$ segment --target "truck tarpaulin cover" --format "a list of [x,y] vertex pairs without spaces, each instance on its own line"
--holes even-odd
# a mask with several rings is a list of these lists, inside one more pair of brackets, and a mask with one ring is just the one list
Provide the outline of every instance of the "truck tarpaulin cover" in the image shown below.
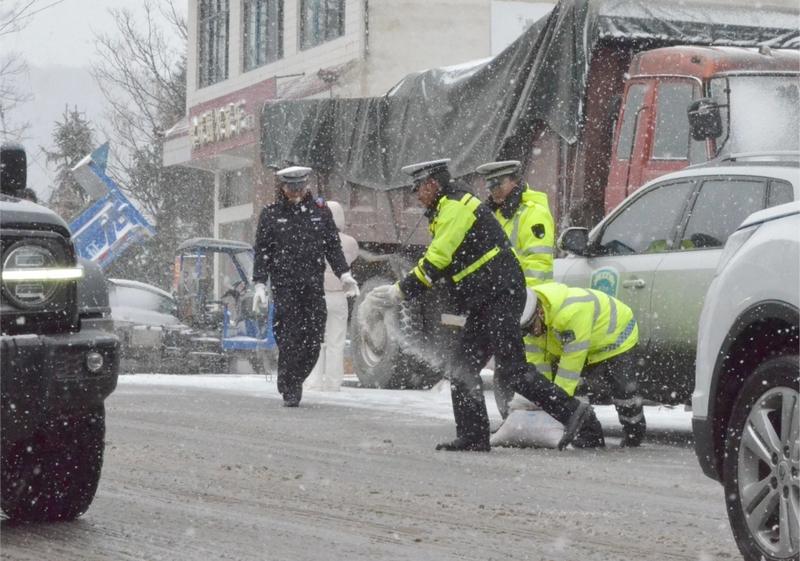
[[726,4],[672,3],[643,0],[562,0],[548,16],[538,21],[496,57],[457,66],[433,69],[407,76],[383,97],[344,99],[291,100],[266,103],[262,113],[262,160],[265,165],[295,162],[338,175],[342,180],[380,190],[394,189],[410,183],[399,167],[410,163],[444,157],[452,158],[451,169],[455,177],[467,175],[482,163],[498,158],[525,159],[534,129],[543,123],[571,144],[579,137],[590,55],[597,46],[609,44],[635,50],[680,44],[750,46],[766,44],[773,48],[800,48],[796,11],[753,5],[738,7]]

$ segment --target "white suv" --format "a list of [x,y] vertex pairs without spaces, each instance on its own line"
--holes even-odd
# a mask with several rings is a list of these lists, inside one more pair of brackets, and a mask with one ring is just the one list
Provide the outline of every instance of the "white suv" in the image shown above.
[[800,382],[798,315],[800,295],[800,203],[794,202],[758,212],[748,217],[728,239],[706,297],[699,324],[696,363],[695,389],[692,397],[695,449],[704,473],[724,485],[726,503],[733,534],[745,559],[771,561],[797,559],[800,552]]
[[729,236],[751,213],[800,199],[800,170],[797,153],[739,155],[665,175],[647,184],[624,201],[590,232],[583,228],[568,228],[559,239],[559,248],[573,254],[555,261],[554,279],[572,286],[596,288],[620,299],[633,309],[639,328],[639,352],[642,366],[637,374],[643,397],[665,403],[688,403],[692,392],[698,321],[707,289],[711,282]]

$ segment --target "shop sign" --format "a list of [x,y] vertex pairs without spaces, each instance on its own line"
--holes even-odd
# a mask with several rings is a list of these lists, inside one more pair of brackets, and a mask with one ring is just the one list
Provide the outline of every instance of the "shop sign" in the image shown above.
[[254,116],[245,112],[245,100],[229,103],[217,108],[211,109],[191,118],[191,143],[194,148],[236,137],[254,128]]

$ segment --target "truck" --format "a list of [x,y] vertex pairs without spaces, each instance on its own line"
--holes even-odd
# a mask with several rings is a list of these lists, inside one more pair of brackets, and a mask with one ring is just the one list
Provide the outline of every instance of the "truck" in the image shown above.
[[19,144],[0,145],[0,235],[2,275],[0,294],[0,457],[0,505],[4,514],[13,521],[61,521],[74,519],[89,509],[99,483],[105,447],[105,400],[117,386],[119,340],[109,331],[108,295],[104,277],[98,266],[90,261],[80,261],[66,222],[49,209],[22,198],[26,182],[26,154]]
[[[406,77],[380,98],[279,101],[265,103],[261,117],[261,155],[264,166],[289,161],[309,165],[317,171],[320,195],[344,202],[350,232],[359,241],[363,256],[353,267],[365,295],[374,285],[399,279],[420,256],[429,239],[421,209],[399,167],[412,162],[449,157],[451,171],[465,187],[483,195],[474,170],[481,163],[503,158],[523,161],[525,180],[536,189],[546,192],[559,227],[592,225],[647,181],[665,173],[731,153],[798,149],[798,80],[800,76],[800,34],[796,28],[797,8],[722,4],[688,1],[680,3],[598,0],[561,0],[549,15],[531,25],[514,43],[492,59],[421,72]],[[367,329],[351,319],[351,342],[356,373],[363,385],[385,387],[430,385],[442,377],[441,360],[418,361],[436,349],[446,349],[456,322],[448,314],[447,297],[438,289]],[[361,301],[356,301],[351,318],[357,319]]]

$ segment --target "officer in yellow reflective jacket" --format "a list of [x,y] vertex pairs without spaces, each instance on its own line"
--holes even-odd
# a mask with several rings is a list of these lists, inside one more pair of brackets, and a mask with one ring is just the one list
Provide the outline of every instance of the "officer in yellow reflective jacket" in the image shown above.
[[[635,374],[636,361],[632,352],[638,342],[638,328],[632,310],[621,301],[597,290],[570,287],[560,283],[553,282],[538,285],[528,290],[528,298],[522,320],[526,358],[544,376],[572,396],[583,379],[590,389],[590,393],[610,393],[623,429],[622,446],[639,446],[647,429]],[[573,444],[585,447],[604,446],[602,429],[597,422],[585,425]]]
[[[532,287],[542,283],[552,281],[555,233],[555,225],[546,193],[534,190],[520,179],[521,162],[516,160],[488,162],[476,168],[476,172],[483,177],[490,196],[486,203],[489,208],[493,210],[496,218],[507,235],[523,271],[527,287]],[[494,392],[497,406],[503,418],[507,418],[514,391],[502,386],[503,377],[495,372]]]
[[445,159],[405,166],[402,170],[414,179],[414,192],[426,209],[432,240],[419,262],[400,282],[376,287],[367,297],[384,306],[398,305],[405,299],[413,299],[437,283],[445,283],[452,299],[467,316],[448,372],[457,436],[455,440],[437,445],[437,450],[489,451],[489,422],[479,373],[492,355],[500,366],[507,386],[540,406],[565,426],[565,433],[559,445],[560,450],[571,442],[585,423],[590,423],[596,418],[592,409],[540,375],[526,361],[518,324],[526,301],[524,277],[506,236],[489,209],[470,193],[455,189]]

